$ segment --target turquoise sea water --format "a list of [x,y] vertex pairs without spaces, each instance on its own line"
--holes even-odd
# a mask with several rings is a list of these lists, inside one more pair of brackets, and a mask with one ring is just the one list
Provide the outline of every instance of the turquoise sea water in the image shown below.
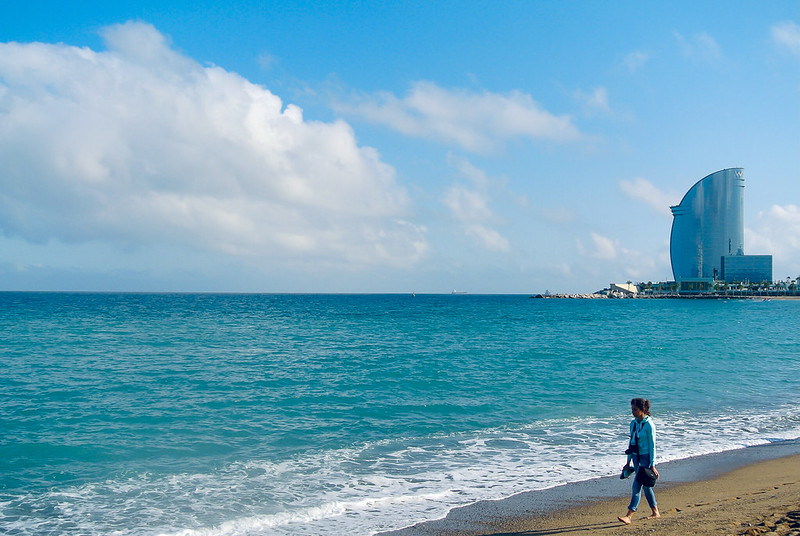
[[277,295],[0,293],[0,534],[157,535],[368,534],[442,516],[454,506],[617,472],[624,460],[630,397],[650,397],[658,430],[658,459],[664,461],[800,436],[800,301],[646,300],[546,300],[515,296],[427,295]]

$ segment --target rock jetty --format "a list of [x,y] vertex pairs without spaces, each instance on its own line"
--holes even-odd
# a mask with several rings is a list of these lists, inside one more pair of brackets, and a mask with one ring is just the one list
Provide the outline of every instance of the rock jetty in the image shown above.
[[609,292],[607,293],[570,294],[539,294],[531,295],[530,298],[555,299],[628,299],[636,296],[619,292]]
[[598,299],[605,300],[611,298],[625,298],[626,296],[618,295],[620,296],[613,296],[605,294],[535,294],[530,297],[533,298],[542,298],[549,299],[554,298],[563,299],[565,298],[575,300],[593,300]]

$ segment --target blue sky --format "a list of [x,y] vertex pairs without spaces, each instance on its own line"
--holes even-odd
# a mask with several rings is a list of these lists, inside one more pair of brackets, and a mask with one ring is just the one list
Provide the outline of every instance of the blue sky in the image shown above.
[[600,290],[611,282],[669,280],[670,209],[697,180],[724,167],[745,167],[745,253],[774,255],[774,278],[800,277],[800,10],[797,2],[423,2],[389,3],[241,2],[33,2],[3,6],[0,37],[0,290],[75,290],[285,292],[448,292],[455,289],[478,293],[581,292]]

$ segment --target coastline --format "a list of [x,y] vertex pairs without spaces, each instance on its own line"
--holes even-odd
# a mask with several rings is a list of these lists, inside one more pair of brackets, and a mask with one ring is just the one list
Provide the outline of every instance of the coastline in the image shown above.
[[610,295],[594,293],[586,294],[557,293],[555,294],[545,295],[537,294],[529,296],[530,298],[541,299],[606,299],[617,300],[644,299],[648,300],[655,299],[660,300],[664,299],[669,300],[738,300],[771,301],[800,300],[800,295],[735,295],[713,294],[668,294],[646,295],[642,294],[632,295]]
[[650,511],[644,499],[631,526],[621,525],[615,517],[625,513],[630,493],[630,480],[621,481],[618,477],[605,477],[563,485],[543,490],[526,492],[495,501],[483,501],[451,510],[445,518],[421,523],[395,531],[380,533],[381,536],[424,536],[531,535],[580,533],[589,534],[599,532],[609,534],[624,530],[626,534],[646,534],[655,531],[663,535],[704,534],[765,534],[767,525],[786,521],[782,526],[791,529],[771,534],[800,534],[800,465],[800,440],[789,440],[657,464],[662,475],[655,489],[662,517],[656,520],[646,519]]

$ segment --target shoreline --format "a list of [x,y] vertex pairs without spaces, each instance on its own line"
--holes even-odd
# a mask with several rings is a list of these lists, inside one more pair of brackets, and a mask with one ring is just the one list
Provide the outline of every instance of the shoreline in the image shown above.
[[771,301],[800,300],[800,295],[735,295],[713,294],[683,294],[635,295],[627,296],[592,293],[588,294],[557,293],[548,295],[536,294],[528,297],[538,299],[591,299],[595,300],[599,299],[622,300],[635,300],[639,299],[652,300],[659,300],[663,299],[670,300],[738,300]]
[[618,476],[597,478],[541,490],[525,492],[503,499],[478,502],[451,510],[445,518],[423,522],[398,530],[379,533],[380,536],[449,536],[566,534],[576,532],[587,534],[598,532],[607,534],[622,530],[627,534],[646,534],[655,531],[663,535],[704,534],[744,534],[752,528],[751,534],[762,534],[758,524],[786,519],[789,526],[794,524],[793,532],[775,532],[771,534],[800,534],[800,511],[795,519],[789,512],[800,510],[800,440],[794,439],[656,464],[662,476],[654,490],[663,517],[655,520],[645,519],[651,513],[644,498],[631,526],[622,525],[615,517],[625,514],[630,495],[631,480],[621,481]]

